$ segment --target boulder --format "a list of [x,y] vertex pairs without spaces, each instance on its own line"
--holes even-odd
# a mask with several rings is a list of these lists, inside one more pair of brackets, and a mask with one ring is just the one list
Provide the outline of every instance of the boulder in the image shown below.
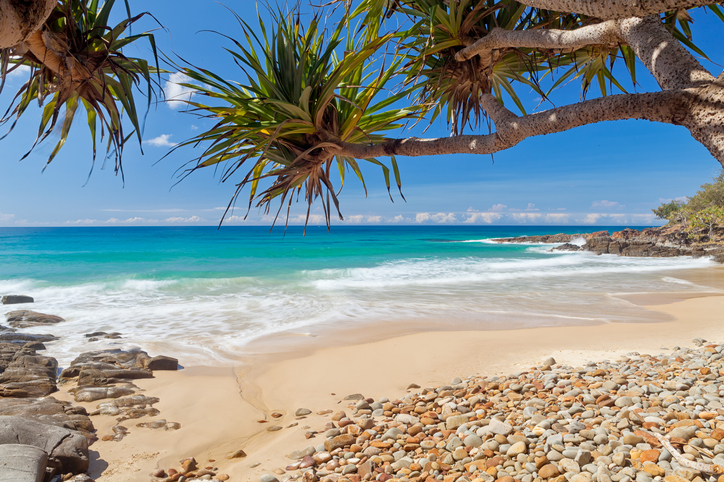
[[7,444],[5,445],[0,445],[0,482],[42,482],[46,474],[46,468],[48,461],[48,454],[39,448],[31,445],[15,444]]
[[165,356],[150,357],[145,351],[139,350],[125,351],[118,349],[87,352],[82,354],[71,362],[71,366],[63,370],[60,375],[61,379],[77,378],[78,386],[105,386],[129,380],[153,377],[152,370],[178,370],[178,360],[174,358]]
[[33,348],[13,343],[0,343],[0,397],[41,397],[49,395],[57,390],[56,379],[58,364],[56,359],[37,354]]
[[15,328],[24,328],[37,326],[50,325],[65,321],[64,319],[58,316],[45,314],[28,310],[17,310],[6,313],[6,319],[10,325]]
[[53,425],[49,425],[25,418],[16,416],[1,416],[0,421],[0,445],[13,444],[32,445],[44,451],[49,456],[48,465],[56,469],[61,473],[71,473],[75,474],[87,471],[89,466],[88,451],[88,442],[85,436],[75,431]]
[[117,398],[135,394],[134,390],[126,387],[92,387],[90,388],[82,388],[75,391],[74,398],[76,402],[90,402],[107,398]]
[[33,303],[34,299],[30,296],[18,295],[7,295],[3,296],[1,300],[2,304],[14,304],[29,303]]
[[164,370],[173,371],[178,370],[178,359],[162,355],[151,358],[146,364],[146,368],[147,368],[153,371],[158,370]]
[[95,428],[85,408],[72,405],[68,402],[58,400],[53,397],[44,397],[42,398],[0,398],[0,416],[16,416],[50,425],[53,425],[82,433],[91,442],[97,439],[94,434]]

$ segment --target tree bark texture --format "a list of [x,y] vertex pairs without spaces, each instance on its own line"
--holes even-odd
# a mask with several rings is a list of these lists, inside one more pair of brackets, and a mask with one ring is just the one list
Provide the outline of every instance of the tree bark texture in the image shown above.
[[30,35],[41,27],[57,4],[57,0],[0,0],[0,49],[9,48],[13,47],[25,41]]
[[576,13],[604,20],[612,20],[633,17],[642,17],[659,14],[666,12],[703,6],[715,3],[710,0],[518,0],[523,4],[531,7],[562,12]]

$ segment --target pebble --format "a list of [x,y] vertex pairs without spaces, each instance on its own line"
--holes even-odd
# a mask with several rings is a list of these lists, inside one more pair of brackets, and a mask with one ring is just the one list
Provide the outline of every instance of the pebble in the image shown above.
[[651,435],[655,432],[667,435],[678,447],[684,447],[684,456],[699,463],[724,463],[724,376],[723,345],[702,343],[697,349],[675,347],[655,356],[633,353],[616,361],[605,361],[578,367],[562,365],[550,358],[539,367],[504,376],[455,378],[446,387],[422,388],[411,383],[406,394],[397,400],[364,398],[360,393],[346,397],[341,408],[324,427],[316,427],[312,433],[326,435],[322,444],[308,453],[297,452],[299,462],[288,467],[282,481],[321,482],[724,482],[683,466]]

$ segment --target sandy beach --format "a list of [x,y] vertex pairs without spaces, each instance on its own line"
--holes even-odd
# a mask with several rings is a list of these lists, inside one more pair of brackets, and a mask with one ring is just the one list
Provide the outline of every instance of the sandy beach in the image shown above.
[[[260,475],[286,466],[289,462],[283,455],[317,441],[304,439],[305,427],[320,429],[330,418],[321,412],[338,409],[345,396],[355,393],[374,398],[403,396],[411,382],[423,387],[444,385],[457,376],[508,374],[539,365],[543,359],[552,356],[561,364],[577,366],[589,360],[613,360],[628,352],[655,354],[676,345],[689,346],[694,337],[715,341],[724,340],[724,296],[709,294],[672,302],[667,298],[646,298],[646,308],[658,322],[536,328],[532,329],[492,331],[431,331],[395,336],[376,333],[347,333],[337,346],[308,350],[256,355],[246,359],[234,368],[189,367],[178,372],[157,372],[155,379],[137,380],[146,395],[160,397],[160,418],[182,424],[178,431],[161,431],[135,427],[128,422],[131,433],[119,442],[98,441],[91,446],[92,461],[90,475],[102,482],[149,480],[149,474],[156,468],[178,467],[180,459],[194,456],[202,467],[207,465],[231,476],[230,480],[257,481]],[[99,437],[111,433],[110,428],[116,423],[112,417],[92,417]],[[298,421],[293,413],[300,408],[309,408],[313,413]],[[718,280],[724,270],[715,267],[705,274],[711,280]],[[241,448],[247,457],[230,460],[226,456]],[[266,431],[272,424],[284,427],[278,431]],[[70,398],[70,394],[61,389],[60,398]],[[96,404],[84,404],[90,410]]]

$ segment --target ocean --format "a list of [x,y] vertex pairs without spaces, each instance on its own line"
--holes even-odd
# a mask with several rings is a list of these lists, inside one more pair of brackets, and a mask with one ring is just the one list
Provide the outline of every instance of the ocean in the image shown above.
[[[490,238],[619,229],[602,226],[573,227],[483,226],[333,226],[331,235],[322,227],[309,227],[305,237],[296,225],[286,232],[260,227],[159,227],[72,228],[0,228],[0,294],[23,294],[35,297],[34,305],[3,306],[4,312],[21,308],[62,316],[66,322],[23,331],[54,334],[61,339],[47,346],[63,367],[82,351],[116,347],[140,347],[153,354],[177,356],[183,365],[227,366],[255,349],[254,342],[277,334],[286,339],[324,338],[325,334],[356,330],[374,330],[380,326],[401,331],[478,329],[489,330],[529,327],[657,320],[647,311],[629,300],[632,296],[649,294],[675,297],[722,291],[717,284],[690,280],[716,264],[707,258],[628,258],[582,252],[550,253],[550,245],[492,244]],[[94,331],[120,332],[122,338],[90,341],[83,335]]]

